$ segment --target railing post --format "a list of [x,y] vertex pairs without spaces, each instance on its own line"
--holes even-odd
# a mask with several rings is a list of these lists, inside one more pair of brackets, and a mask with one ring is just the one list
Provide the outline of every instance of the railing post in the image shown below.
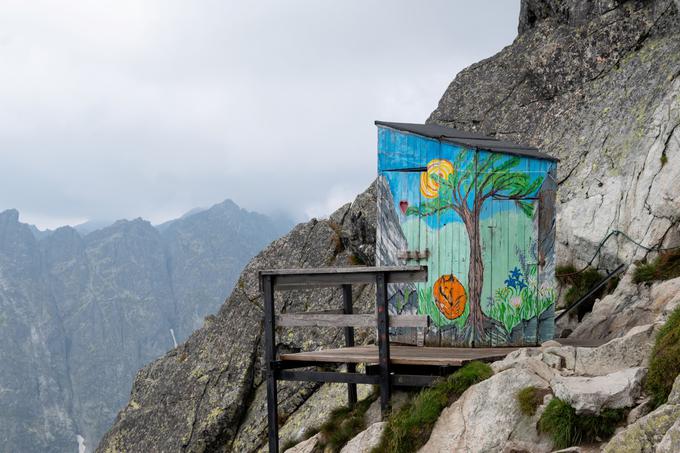
[[[343,301],[343,314],[353,314],[352,286],[349,284],[342,285]],[[348,404],[351,408],[357,403],[357,389],[356,384],[350,383],[347,388],[348,392]],[[354,328],[350,326],[344,328],[345,344],[346,347],[354,347]],[[351,362],[346,365],[348,374],[356,372],[356,365]]]
[[389,333],[389,319],[386,278],[385,273],[381,272],[376,275],[376,296],[377,308],[379,359],[380,379],[380,398],[381,412],[384,417],[388,413],[391,390],[390,385],[390,356]]
[[271,365],[276,358],[275,327],[275,315],[274,288],[272,276],[264,275],[263,278],[264,312],[265,316],[264,323],[265,344],[264,351],[266,365],[267,397],[268,425],[268,433],[269,453],[278,453],[278,412],[276,372]]

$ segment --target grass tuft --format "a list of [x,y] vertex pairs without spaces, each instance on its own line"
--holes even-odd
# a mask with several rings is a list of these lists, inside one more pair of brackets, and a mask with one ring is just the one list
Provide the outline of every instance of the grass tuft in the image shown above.
[[557,398],[553,398],[547,406],[540,418],[538,424],[539,431],[547,434],[552,438],[554,449],[562,449],[586,442],[590,442],[611,437],[615,431],[617,426],[625,417],[626,411],[622,409],[605,409],[599,415],[577,414],[569,404]]
[[428,440],[433,427],[443,409],[452,403],[469,387],[490,377],[493,373],[489,365],[479,362],[471,362],[434,386],[421,391],[408,403],[399,410],[389,416],[380,444],[373,449],[372,453],[390,452],[395,453],[409,453],[414,452],[424,445]]
[[531,416],[535,414],[537,409],[542,403],[547,391],[533,386],[529,386],[522,389],[517,393],[516,397],[521,411],[524,415]]
[[675,309],[657,335],[654,347],[651,356],[645,386],[647,392],[652,398],[652,402],[656,407],[666,402],[675,380],[680,373],[680,307]]
[[633,281],[636,283],[649,282],[661,280],[668,280],[673,278],[680,277],[680,249],[662,253],[650,263],[645,263],[638,266],[635,270]]

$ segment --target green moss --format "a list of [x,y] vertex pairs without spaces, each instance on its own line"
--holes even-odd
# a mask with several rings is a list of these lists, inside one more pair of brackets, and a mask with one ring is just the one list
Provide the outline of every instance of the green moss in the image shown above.
[[673,278],[680,277],[680,249],[661,253],[650,263],[643,263],[636,268],[633,278],[635,283],[650,282],[660,280],[668,280]]
[[657,336],[650,360],[645,386],[647,392],[652,398],[654,405],[658,406],[666,402],[676,378],[680,373],[680,306],[671,315],[659,332]]
[[624,419],[626,412],[622,409],[605,409],[598,415],[576,414],[575,410],[567,403],[555,397],[550,402],[541,416],[538,423],[539,431],[548,434],[551,438],[556,449],[561,449],[586,442],[590,442],[611,437],[615,431],[618,424]]
[[406,453],[415,452],[427,442],[433,427],[443,409],[452,403],[469,387],[490,377],[493,373],[489,365],[479,362],[471,362],[434,386],[421,391],[408,403],[399,410],[389,416],[379,445],[373,449],[371,453],[381,453],[385,452],[398,453]]
[[546,391],[533,386],[529,386],[520,390],[516,396],[521,411],[524,415],[531,416],[535,414],[537,409],[541,404],[546,393]]
[[665,152],[664,150],[660,158],[661,166],[663,167],[668,162],[668,158]]
[[[365,414],[370,406],[377,398],[378,392],[374,391],[370,396],[360,401],[353,407],[343,407],[333,410],[329,418],[318,430],[321,434],[321,438],[316,449],[325,452],[339,452],[346,443],[366,428],[365,423]],[[317,430],[312,430],[310,436],[316,434]]]

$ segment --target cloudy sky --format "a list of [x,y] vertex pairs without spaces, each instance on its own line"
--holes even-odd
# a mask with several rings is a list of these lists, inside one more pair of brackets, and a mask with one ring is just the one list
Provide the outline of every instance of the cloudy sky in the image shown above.
[[18,208],[24,221],[51,228],[92,219],[105,220],[141,216],[157,223],[199,206],[208,206],[229,198],[246,208],[267,213],[286,213],[297,220],[325,215],[352,198],[372,181],[376,172],[374,120],[424,122],[455,73],[511,43],[515,35],[520,0],[379,0],[255,0],[60,0],[2,0],[0,8],[0,210]]

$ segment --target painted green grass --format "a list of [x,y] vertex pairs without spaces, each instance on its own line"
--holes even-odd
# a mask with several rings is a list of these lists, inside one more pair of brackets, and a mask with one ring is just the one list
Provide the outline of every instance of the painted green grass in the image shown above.
[[428,440],[434,425],[442,411],[460,396],[467,388],[492,376],[493,372],[488,364],[472,361],[433,387],[421,391],[408,403],[388,417],[387,424],[379,445],[373,449],[371,453],[411,453],[416,451],[424,445]]
[[485,309],[487,315],[497,320],[501,323],[508,333],[523,321],[529,321],[542,313],[555,303],[556,297],[556,291],[551,287],[545,287],[537,288],[536,273],[537,271],[536,266],[532,266],[527,270],[526,282],[526,286],[520,289],[506,286],[497,290],[492,304]]
[[626,417],[626,411],[622,409],[605,409],[598,415],[576,414],[575,410],[567,403],[557,398],[553,398],[547,406],[540,418],[538,424],[539,431],[547,434],[552,438],[554,449],[563,449],[568,447],[611,437],[619,423]]
[[654,347],[651,356],[645,386],[647,393],[651,396],[654,405],[658,406],[666,402],[675,380],[680,373],[680,306],[672,313],[667,321],[657,335]]

